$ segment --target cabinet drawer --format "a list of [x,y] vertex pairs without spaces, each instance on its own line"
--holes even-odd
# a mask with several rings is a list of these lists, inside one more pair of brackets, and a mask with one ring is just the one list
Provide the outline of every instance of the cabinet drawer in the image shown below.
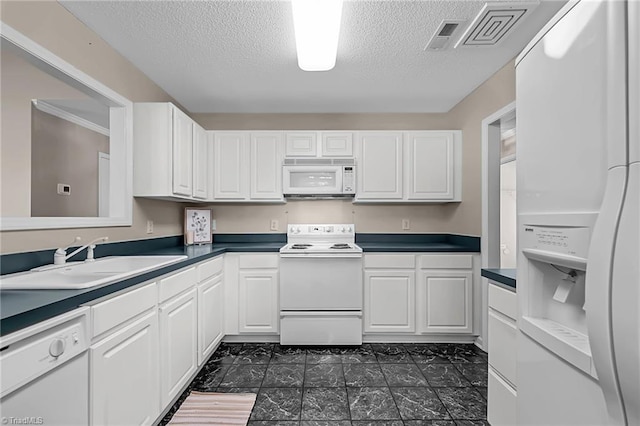
[[193,267],[166,278],[159,281],[159,302],[161,303],[182,292],[195,285],[197,281],[196,267]]
[[516,343],[517,329],[515,323],[506,317],[496,313],[490,308],[488,316],[488,334],[490,343],[489,358],[489,364],[503,376],[514,386],[516,383]]
[[490,366],[488,374],[488,395],[487,418],[488,422],[493,426],[511,426],[517,424],[517,415],[516,411],[517,403],[517,393],[511,386],[500,378]]
[[154,282],[134,290],[119,295],[91,307],[92,323],[92,337],[97,336],[123,323],[156,305],[156,283]]
[[197,266],[198,274],[198,282],[202,282],[207,279],[213,276],[220,274],[223,270],[223,256],[220,256],[201,264]]
[[472,255],[460,255],[431,254],[427,255],[419,255],[419,264],[421,269],[469,269],[473,267],[473,259]]
[[517,317],[517,297],[516,293],[505,289],[491,283],[488,290],[488,306],[501,313],[509,317],[515,321]]
[[415,269],[415,255],[377,254],[368,254],[364,256],[364,268],[373,268],[396,269]]
[[280,320],[281,327],[280,334],[280,345],[324,345],[328,344],[333,345],[362,345],[362,318],[359,314],[347,313],[339,314],[331,313],[327,314],[290,311],[282,314]]
[[239,269],[269,269],[278,268],[279,255],[275,254],[253,254],[249,255],[239,255]]

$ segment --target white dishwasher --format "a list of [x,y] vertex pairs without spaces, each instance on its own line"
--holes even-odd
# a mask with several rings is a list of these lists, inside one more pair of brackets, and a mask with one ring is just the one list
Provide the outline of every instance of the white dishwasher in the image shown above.
[[3,424],[36,424],[69,426],[89,424],[89,397],[88,328],[87,324],[89,308],[83,307],[10,334],[0,338],[0,414]]

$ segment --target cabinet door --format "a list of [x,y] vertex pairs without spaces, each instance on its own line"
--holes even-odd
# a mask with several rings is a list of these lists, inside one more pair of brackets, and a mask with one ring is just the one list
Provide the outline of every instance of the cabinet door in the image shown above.
[[408,271],[366,270],[364,274],[364,333],[379,332],[415,332],[415,271]]
[[161,402],[163,407],[168,405],[172,400],[190,380],[197,367],[197,294],[195,288],[186,293],[171,300],[160,306],[160,338]]
[[251,173],[250,195],[251,199],[264,200],[283,200],[282,179],[283,141],[283,133],[278,133],[266,132],[264,133],[251,133]]
[[472,333],[472,272],[467,270],[455,271],[442,271],[420,270],[420,279],[417,290],[418,304],[419,333]]
[[407,175],[407,199],[412,200],[452,200],[454,196],[454,189],[455,149],[453,132],[442,132],[430,131],[428,132],[411,132],[407,134],[407,153],[406,157],[408,166]]
[[349,157],[353,156],[353,134],[350,132],[321,132],[321,156],[326,157]]
[[191,197],[193,184],[192,160],[193,156],[193,121],[183,112],[176,107],[172,107],[173,113],[173,190],[174,194]]
[[516,383],[516,353],[517,327],[514,321],[489,307],[488,318],[488,337],[490,342],[489,359],[489,364],[497,371],[514,387]]
[[155,309],[130,325],[90,347],[90,360],[91,370],[90,377],[91,425],[151,425],[161,410],[158,391],[160,372],[158,365],[158,315]]
[[205,281],[198,286],[198,363],[199,365],[206,361],[223,337],[224,303],[223,276],[220,274]]
[[249,198],[249,157],[248,153],[249,135],[245,132],[216,132],[214,136],[214,199],[221,200],[242,200]]
[[209,195],[209,184],[210,178],[209,174],[210,166],[210,161],[209,157],[210,151],[209,146],[210,142],[206,132],[202,127],[195,123],[193,123],[193,197],[200,199],[207,199]]
[[490,365],[488,373],[488,387],[487,420],[494,426],[511,426],[517,424],[517,391],[500,377]]
[[257,332],[264,333],[277,333],[279,322],[278,295],[278,275],[277,270],[241,270],[239,273],[239,332],[253,333]]
[[403,167],[403,134],[398,132],[361,132],[358,137],[358,177],[357,181],[358,189],[356,198],[366,200],[393,200],[402,199],[403,195],[402,179]]
[[285,136],[286,143],[285,154],[288,157],[316,157],[318,152],[317,139],[317,132],[287,132]]

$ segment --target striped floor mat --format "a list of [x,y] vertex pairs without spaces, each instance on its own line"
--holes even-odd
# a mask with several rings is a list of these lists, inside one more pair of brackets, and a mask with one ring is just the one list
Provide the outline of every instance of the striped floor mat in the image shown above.
[[169,423],[169,425],[246,425],[247,423],[256,399],[256,394],[248,393],[207,393],[192,391],[182,404]]

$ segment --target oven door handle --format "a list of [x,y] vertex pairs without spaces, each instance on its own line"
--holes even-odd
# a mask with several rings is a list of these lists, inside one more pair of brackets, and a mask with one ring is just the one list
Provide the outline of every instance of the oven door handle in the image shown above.
[[280,311],[280,317],[294,316],[299,317],[362,317],[362,311]]

